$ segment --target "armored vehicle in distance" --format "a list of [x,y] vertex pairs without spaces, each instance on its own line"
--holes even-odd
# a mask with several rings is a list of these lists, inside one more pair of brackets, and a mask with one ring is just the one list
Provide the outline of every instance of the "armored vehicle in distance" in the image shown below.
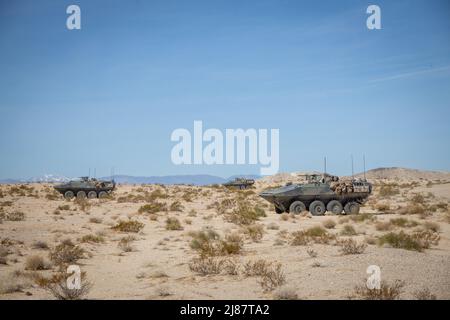
[[232,180],[223,184],[223,186],[228,187],[240,189],[246,189],[254,185],[255,181],[255,180],[252,179],[240,178],[239,177]]
[[323,215],[327,211],[337,214],[355,214],[359,213],[360,206],[372,192],[372,185],[364,179],[339,180],[339,177],[326,174],[320,175],[315,174],[311,175],[306,175],[306,183],[300,184],[288,184],[283,187],[264,191],[260,193],[260,196],[273,204],[277,213],[287,212],[297,214],[307,210],[314,215]]
[[71,199],[75,197],[80,198],[87,198],[91,199],[96,198],[105,198],[109,193],[115,189],[115,184],[114,180],[109,181],[105,180],[99,180],[92,178],[85,177],[81,177],[81,178],[70,181],[69,182],[57,185],[54,188],[59,192],[64,195],[65,199]]

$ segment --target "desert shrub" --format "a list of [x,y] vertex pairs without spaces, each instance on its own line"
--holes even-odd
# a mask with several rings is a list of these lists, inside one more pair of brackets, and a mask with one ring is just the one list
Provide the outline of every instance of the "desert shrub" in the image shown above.
[[134,220],[130,220],[128,221],[120,221],[115,225],[111,228],[114,230],[124,232],[129,232],[136,233],[140,231],[144,226],[144,224],[138,221]]
[[379,238],[378,243],[380,245],[388,244],[394,248],[400,248],[408,250],[416,251],[420,252],[428,248],[432,245],[437,245],[439,241],[439,236],[435,233],[428,231],[422,231],[416,232],[411,235],[400,231],[399,233],[391,232],[384,235]]
[[133,236],[129,236],[121,238],[118,244],[118,247],[124,252],[130,252],[134,251],[134,247],[132,246],[132,242],[136,240],[135,239]]
[[240,266],[237,262],[231,259],[225,259],[223,265],[223,272],[228,275],[237,275],[239,274]]
[[390,197],[399,194],[399,190],[397,186],[388,184],[384,184],[386,185],[382,185],[379,189],[379,196],[382,197]]
[[2,277],[0,279],[0,294],[7,294],[16,292],[20,292],[28,288],[33,284],[29,277],[25,277],[19,272],[15,271],[8,274],[2,274]]
[[307,245],[311,243],[318,243],[327,244],[330,240],[334,239],[334,236],[330,234],[323,228],[319,226],[315,226],[317,227],[312,227],[306,230],[298,231],[291,233],[291,239],[290,244],[294,246],[298,246]]
[[75,245],[69,240],[65,240],[51,250],[49,256],[51,261],[58,265],[75,263],[84,256],[84,250],[76,245]]
[[189,269],[192,271],[197,273],[201,275],[220,274],[222,270],[224,264],[223,260],[212,257],[198,257],[200,258],[195,258],[190,261],[189,265]]
[[424,205],[425,203],[425,198],[422,194],[416,193],[416,195],[415,193],[411,199],[411,202],[415,204],[419,204]]
[[437,233],[440,231],[440,225],[437,223],[429,221],[427,221],[423,223],[422,226],[425,230],[428,230]]
[[170,206],[169,210],[172,211],[176,211],[181,212],[184,208],[179,201],[174,201]]
[[323,220],[322,225],[327,229],[334,229],[336,225],[336,222],[332,219],[328,219],[324,221]]
[[264,210],[261,211],[256,208],[252,208],[247,204],[240,202],[236,208],[230,213],[226,213],[225,218],[228,221],[240,225],[249,225],[257,221],[261,217],[265,216]]
[[279,228],[278,224],[271,222],[273,223],[269,223],[266,228],[270,230],[279,230]]
[[155,202],[141,206],[138,211],[140,213],[155,213],[168,210],[167,209],[167,205],[164,203],[159,202],[155,201]]
[[272,262],[269,262],[263,259],[258,259],[260,260],[252,261],[248,261],[244,264],[243,269],[243,275],[248,277],[257,276],[261,276],[265,274],[272,264]]
[[84,236],[80,239],[81,242],[86,243],[102,243],[105,241],[103,237],[100,235],[89,234]]
[[6,220],[13,221],[21,221],[25,220],[25,214],[23,212],[17,211],[15,211],[8,214],[7,215]]
[[404,282],[397,280],[392,283],[388,283],[383,280],[380,285],[380,289],[369,289],[366,284],[359,286],[355,287],[355,294],[362,299],[367,300],[395,300],[399,299],[401,293],[404,286]]
[[398,227],[409,228],[414,227],[418,225],[418,222],[404,218],[400,217],[401,218],[396,218],[390,219],[390,223]]
[[32,246],[35,249],[41,249],[45,250],[49,249],[48,245],[45,241],[41,241],[37,240],[39,241],[35,241]]
[[91,204],[87,198],[75,198],[74,203],[78,206],[81,211],[86,212],[91,208]]
[[363,213],[355,215],[350,215],[349,218],[351,220],[354,222],[359,222],[372,221],[376,219],[376,218],[373,214],[367,213]]
[[357,233],[355,229],[352,225],[348,224],[347,224],[343,226],[343,228],[340,233],[343,236],[352,236],[357,235]]
[[428,288],[424,288],[414,292],[413,295],[417,300],[436,300],[436,295],[432,294]]
[[165,225],[166,230],[183,230],[183,228],[181,225],[180,221],[176,218],[174,218],[170,217],[166,219],[166,227]]
[[390,210],[390,204],[385,202],[380,202],[375,205],[375,209],[378,211],[383,211],[385,212]]
[[223,255],[229,255],[238,254],[241,252],[243,245],[243,240],[241,236],[239,234],[235,233],[231,233],[226,235],[224,240],[221,240],[220,251]]
[[265,271],[262,275],[259,282],[262,287],[265,291],[271,291],[282,285],[286,283],[285,275],[282,269],[282,265],[278,263],[274,264],[273,264],[268,268]]
[[425,207],[421,204],[408,204],[408,205],[399,209],[398,212],[400,214],[413,214],[422,215],[426,213],[426,211]]
[[64,205],[62,205],[58,206],[58,210],[63,210],[61,211],[67,210],[65,211],[70,210],[70,205],[66,204]]
[[260,241],[263,237],[264,233],[264,226],[261,224],[252,224],[243,227],[243,233],[253,241],[256,242]]
[[189,246],[196,251],[202,256],[212,256],[216,255],[217,249],[217,244],[220,238],[219,234],[217,234],[214,230],[210,229],[205,229],[207,230],[196,232],[191,232],[190,235],[193,238]]
[[48,263],[45,261],[43,257],[36,255],[35,255],[27,257],[25,263],[25,269],[28,270],[36,271],[41,270],[45,270],[49,268],[50,267]]
[[274,295],[275,299],[280,300],[298,300],[298,296],[296,292],[295,288],[287,287],[282,287],[275,290]]
[[92,283],[87,278],[85,272],[82,272],[81,275],[80,288],[69,288],[67,281],[67,275],[61,272],[54,275],[50,278],[43,278],[43,277],[36,279],[36,283],[42,288],[48,292],[58,300],[79,300],[84,298],[88,294],[92,287]]
[[340,250],[344,256],[345,255],[362,254],[365,250],[367,248],[367,244],[365,243],[357,243],[355,240],[351,239],[346,239],[338,242],[339,246],[340,246]]
[[102,221],[102,218],[96,217],[91,217],[89,220],[89,222],[98,224],[102,223],[103,219]]
[[313,250],[315,249],[309,248],[307,250],[308,255],[312,258],[316,258],[318,255],[317,251]]
[[375,226],[376,230],[381,231],[388,231],[392,229],[393,227],[392,223],[388,221],[384,222],[380,221],[375,224]]

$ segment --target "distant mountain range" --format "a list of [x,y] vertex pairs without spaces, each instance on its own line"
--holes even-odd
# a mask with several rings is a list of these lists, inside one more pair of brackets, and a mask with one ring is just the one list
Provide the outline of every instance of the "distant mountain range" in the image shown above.
[[[220,184],[238,177],[243,177],[251,179],[259,179],[261,176],[253,175],[237,175],[226,178],[210,175],[182,175],[160,176],[151,176],[147,177],[143,176],[115,175],[113,177],[116,182],[120,184],[180,184],[201,185]],[[49,174],[39,177],[35,177],[28,179],[8,179],[0,180],[0,184],[36,183],[58,183],[70,181],[72,179],[67,177]],[[107,180],[111,179],[111,176],[98,178]]]

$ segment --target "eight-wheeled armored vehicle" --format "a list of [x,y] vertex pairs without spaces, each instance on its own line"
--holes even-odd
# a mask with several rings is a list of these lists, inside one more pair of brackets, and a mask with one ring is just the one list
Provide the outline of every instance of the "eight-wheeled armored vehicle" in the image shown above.
[[337,214],[355,214],[359,213],[360,206],[372,192],[372,185],[364,179],[359,179],[341,180],[336,176],[326,174],[320,175],[315,174],[306,176],[306,183],[300,184],[288,184],[283,187],[264,191],[260,193],[260,196],[273,204],[277,213],[287,212],[297,214],[307,210],[314,215],[323,215],[327,211]]
[[59,192],[64,195],[65,199],[71,199],[76,196],[78,198],[85,198],[87,197],[91,199],[96,198],[105,198],[108,194],[114,190],[116,185],[114,180],[109,181],[107,180],[98,180],[94,178],[82,177],[81,178],[69,181],[69,182],[57,185],[54,188]]
[[223,186],[228,187],[240,189],[246,189],[252,186],[255,182],[256,181],[252,179],[240,178],[239,177],[232,180],[223,184]]

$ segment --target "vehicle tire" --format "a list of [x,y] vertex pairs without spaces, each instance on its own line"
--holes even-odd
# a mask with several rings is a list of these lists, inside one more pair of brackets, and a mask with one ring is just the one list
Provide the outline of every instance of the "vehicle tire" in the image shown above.
[[88,196],[89,199],[93,199],[97,198],[97,194],[96,191],[89,191],[87,196]]
[[344,210],[346,214],[358,214],[360,210],[360,205],[356,202],[349,202],[344,206]]
[[106,198],[108,194],[106,194],[108,193],[104,191],[100,191],[98,195],[99,198]]
[[275,208],[275,212],[278,214],[282,214],[284,211],[276,207]]
[[70,191],[66,191],[64,194],[64,198],[68,200],[72,200],[70,199],[74,198],[75,194],[74,196],[74,192],[69,190]]
[[343,210],[343,206],[342,205],[339,201],[335,200],[331,200],[327,205],[327,211],[328,211],[334,214],[341,214]]
[[324,203],[322,201],[316,200],[311,203],[309,207],[309,210],[311,214],[316,216],[320,215],[324,215],[326,210]]
[[303,202],[299,201],[295,201],[290,205],[289,210],[290,213],[299,214],[304,211],[306,211],[306,207]]
[[77,194],[77,199],[85,199],[86,197],[86,193],[83,191],[78,191]]

